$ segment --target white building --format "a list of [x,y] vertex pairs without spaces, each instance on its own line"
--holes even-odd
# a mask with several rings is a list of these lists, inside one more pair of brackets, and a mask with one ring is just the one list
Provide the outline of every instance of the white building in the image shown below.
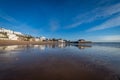
[[0,28],[0,32],[4,32],[12,34],[24,35],[20,32],[17,32],[10,30],[2,28]]
[[40,41],[42,41],[46,40],[46,37],[42,36],[41,38],[40,36]]
[[8,33],[7,35],[9,40],[18,40],[19,37],[14,34]]
[[40,39],[39,38],[35,38],[35,41],[40,41]]
[[14,32],[12,30],[8,30],[3,28],[0,28],[0,32],[12,33]]
[[8,40],[8,39],[7,35],[0,33],[0,40]]
[[5,35],[0,33],[0,38],[2,38],[7,37]]
[[[19,38],[19,40],[21,39],[17,36],[22,35],[24,35],[20,32],[18,32],[10,30],[4,28],[0,28],[0,33],[1,31],[0,38],[1,36],[0,40],[1,38],[3,41],[3,38],[5,41],[6,37],[4,39],[4,35],[5,36],[7,36],[7,39],[10,40],[18,40]],[[33,40],[36,41],[42,41],[46,40],[46,38],[42,36],[42,37],[31,39],[33,42]],[[3,33],[3,34],[2,35],[2,33]]]
[[[19,37],[17,35],[24,35],[21,32],[15,32],[16,31],[8,30],[8,29],[0,28],[0,31],[1,33],[6,33],[7,38],[8,37],[8,40],[18,40]],[[0,36],[3,36],[2,34]],[[4,36],[5,36],[5,35]]]
[[44,37],[38,37],[40,38],[35,38],[35,41],[43,41],[47,39]]
[[61,39],[59,39],[58,42],[64,43],[65,41]]

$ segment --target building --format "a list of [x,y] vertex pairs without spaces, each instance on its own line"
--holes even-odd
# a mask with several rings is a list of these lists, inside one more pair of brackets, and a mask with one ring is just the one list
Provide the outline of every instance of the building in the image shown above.
[[0,32],[7,33],[13,33],[13,31],[12,30],[8,30],[3,28],[0,28]]
[[26,41],[45,41],[46,39],[46,37],[41,36],[43,37],[38,37],[34,38],[33,36],[29,35],[25,35],[20,32],[12,31],[14,30],[9,30],[4,28],[0,28],[0,40],[13,40]]
[[14,34],[8,33],[7,35],[9,40],[18,40],[20,38]]
[[58,42],[64,43],[65,41],[61,39],[59,39]]
[[0,28],[0,32],[13,34],[22,35],[24,35],[20,32],[18,32],[11,30],[9,30],[4,28]]
[[8,37],[6,33],[4,33],[0,32],[0,40],[8,40]]
[[85,42],[85,40],[83,39],[81,39],[77,41],[81,42]]
[[47,40],[45,39],[47,38],[43,36],[39,38],[41,42],[42,41]]
[[87,41],[83,39],[81,39],[77,41],[79,42],[77,43],[93,43],[91,41]]
[[20,32],[18,32],[10,30],[4,28],[0,28],[0,39],[3,40],[18,40],[19,38],[20,37],[16,35],[24,35]]
[[33,39],[35,39],[35,41],[43,41],[47,39],[44,37],[37,37]]
[[40,41],[40,38],[35,38],[35,41]]

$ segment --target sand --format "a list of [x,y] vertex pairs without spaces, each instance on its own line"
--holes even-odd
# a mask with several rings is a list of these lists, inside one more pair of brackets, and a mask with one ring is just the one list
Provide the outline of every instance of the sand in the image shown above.
[[53,44],[57,42],[47,41],[48,42],[44,41],[45,42],[37,41],[22,41],[10,40],[0,40],[0,46],[5,45],[26,45],[30,44],[34,45],[47,44]]

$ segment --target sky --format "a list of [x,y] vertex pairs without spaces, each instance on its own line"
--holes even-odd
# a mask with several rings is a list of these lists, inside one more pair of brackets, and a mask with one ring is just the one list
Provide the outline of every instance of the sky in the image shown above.
[[60,38],[69,40],[73,40],[84,39],[99,42],[120,42],[120,0],[0,0],[0,27],[2,27],[8,29],[21,32],[25,34],[29,34],[36,37],[43,36],[47,37],[48,38]]

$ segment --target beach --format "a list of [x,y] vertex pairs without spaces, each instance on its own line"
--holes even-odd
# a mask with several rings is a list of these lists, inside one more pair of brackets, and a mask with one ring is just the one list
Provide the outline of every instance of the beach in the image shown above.
[[[119,80],[120,78],[120,62],[119,64],[120,56],[119,58],[120,54],[119,44],[114,43],[104,44],[106,43],[99,44],[101,43],[92,45],[89,47],[86,45],[67,45],[63,43],[64,44],[54,44],[40,43],[40,45],[24,45],[27,44],[25,43],[30,44],[26,42],[22,42],[18,44],[25,44],[23,45],[12,45],[15,44],[17,44],[19,42],[13,43],[15,41],[11,41],[12,44],[10,45],[6,45],[7,43],[2,46],[0,46],[0,80]],[[115,61],[119,63],[117,63],[113,62]],[[9,44],[10,44],[10,41],[9,40]]]
[[24,41],[12,40],[0,40],[0,46],[5,45],[27,45],[31,44],[34,45],[47,44],[54,44],[58,42],[46,41]]

